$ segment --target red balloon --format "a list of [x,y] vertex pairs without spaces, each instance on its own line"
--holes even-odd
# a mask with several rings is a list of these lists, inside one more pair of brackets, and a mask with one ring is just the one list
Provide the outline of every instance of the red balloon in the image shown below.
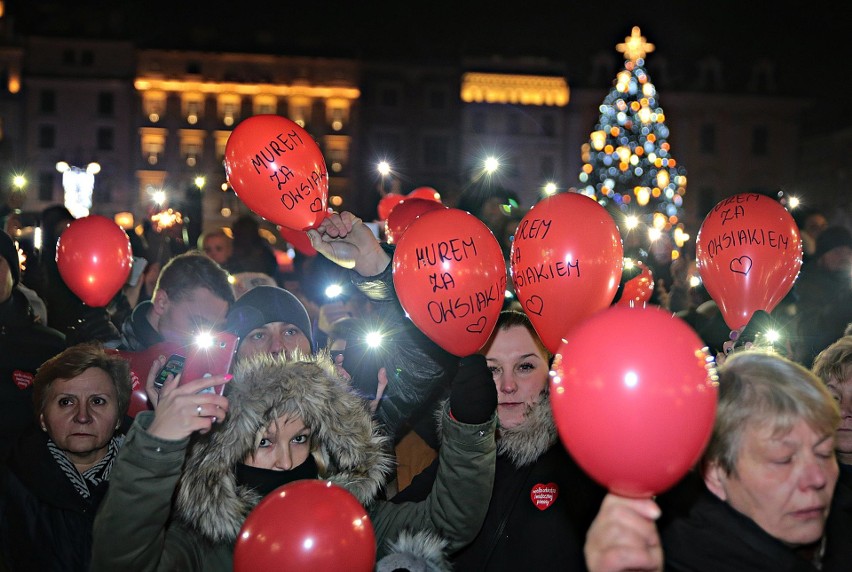
[[132,251],[128,236],[116,223],[105,217],[97,215],[90,215],[73,221],[61,235],[57,244],[56,260],[59,272],[63,280],[70,290],[89,306],[98,307],[106,306],[125,283],[130,274],[133,261]]
[[654,291],[654,278],[650,268],[641,261],[632,259],[629,263],[639,270],[639,273],[623,283],[622,295],[616,304],[632,307],[637,307],[649,301]]
[[278,228],[280,236],[292,245],[295,250],[307,256],[315,256],[317,252],[312,245],[306,231],[294,230],[287,227],[279,226]]
[[[713,358],[708,355],[700,338],[684,321],[657,307],[631,308],[613,306],[593,316],[571,331],[554,360],[555,375],[550,380],[550,399],[559,434],[564,445],[578,463],[590,476],[616,494],[631,497],[648,497],[663,492],[680,480],[699,458],[710,438],[716,411],[717,393]],[[604,358],[600,352],[604,344],[611,349]],[[652,343],[640,343],[649,339],[657,340]]]
[[623,248],[618,228],[609,213],[594,200],[579,193],[562,193],[543,199],[532,207],[520,222],[514,236],[511,253],[511,270],[515,291],[519,300],[544,344],[551,352],[555,352],[568,330],[592,314],[609,306],[618,288],[623,266]]
[[447,208],[442,203],[431,200],[419,198],[406,198],[392,208],[386,220],[385,229],[385,235],[388,243],[398,243],[406,230],[418,217],[427,212]]
[[696,261],[701,279],[711,297],[717,304],[727,325],[734,331],[746,325],[756,310],[771,312],[792,288],[802,264],[802,246],[798,228],[792,216],[781,204],[769,197],[754,193],[736,194],[718,203],[703,221],[696,240]]
[[366,510],[353,495],[341,487],[324,480],[301,480],[284,485],[263,498],[247,517],[238,535],[234,551],[234,572],[277,571],[302,572],[337,572],[341,570],[356,572],[371,572],[375,564],[376,550],[374,530]]
[[397,193],[388,193],[378,202],[377,211],[379,220],[387,220],[389,214],[394,207],[406,198],[405,196]]
[[255,115],[243,120],[231,133],[226,144],[224,164],[228,180],[237,195],[253,212],[274,223],[298,230],[305,230],[316,227],[325,216],[328,194],[328,175],[324,159],[318,145],[307,131],[289,119],[274,115]]
[[393,281],[400,303],[415,325],[435,343],[456,356],[466,356],[476,352],[485,344],[494,328],[503,304],[507,279],[505,264],[501,249],[495,237],[484,223],[466,211],[442,207],[419,217],[407,230],[397,246],[393,259]]
[[419,187],[408,193],[407,198],[421,198],[438,202],[441,202],[441,196],[439,192],[435,189],[427,186],[422,186],[424,187]]

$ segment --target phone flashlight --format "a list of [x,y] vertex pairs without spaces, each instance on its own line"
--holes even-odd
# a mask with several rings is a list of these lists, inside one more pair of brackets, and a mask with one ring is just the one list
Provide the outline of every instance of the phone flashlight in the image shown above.
[[214,336],[209,332],[201,332],[195,336],[194,343],[199,347],[205,349],[211,348],[213,344],[214,340]]
[[334,283],[329,285],[325,289],[325,296],[330,299],[338,298],[343,292],[343,288],[339,283]]
[[383,341],[384,335],[379,331],[373,331],[366,334],[364,339],[367,344],[370,348],[377,348],[381,347]]

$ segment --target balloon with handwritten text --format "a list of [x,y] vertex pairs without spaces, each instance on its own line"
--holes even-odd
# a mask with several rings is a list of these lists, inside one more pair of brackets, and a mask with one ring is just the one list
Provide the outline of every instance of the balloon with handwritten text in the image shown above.
[[392,208],[385,222],[385,235],[388,243],[397,243],[401,238],[408,227],[420,216],[433,210],[437,210],[447,208],[441,202],[437,202],[433,200],[421,198],[406,198]]
[[456,356],[465,356],[476,352],[485,344],[494,328],[504,300],[507,278],[505,262],[498,242],[486,225],[468,212],[453,208],[442,208],[423,214],[409,226],[397,245],[393,259],[393,282],[402,307],[417,327],[435,343]]
[[623,248],[618,228],[609,213],[594,200],[579,193],[562,193],[544,199],[533,206],[520,222],[514,236],[511,252],[511,274],[517,297],[545,345],[551,352],[555,352],[568,330],[585,318],[610,305],[618,288],[623,266]]
[[654,287],[654,278],[650,267],[640,260],[625,259],[623,273],[621,281],[622,285],[621,295],[616,304],[631,307],[639,307],[648,302],[653,295]]
[[746,325],[756,310],[771,312],[792,288],[802,264],[802,245],[798,228],[791,214],[778,202],[767,196],[755,193],[742,193],[727,198],[717,204],[703,221],[696,240],[696,262],[701,279],[709,294],[718,306],[726,323],[734,331]]
[[305,230],[316,227],[326,215],[328,192],[328,175],[324,159],[318,145],[307,131],[289,119],[274,115],[254,115],[240,122],[230,135],[226,144],[224,164],[227,177],[236,194],[254,213],[276,224],[297,230]]
[[[587,319],[569,333],[555,356],[550,384],[550,400],[559,434],[563,444],[587,474],[616,494],[631,497],[648,497],[665,491],[683,477],[699,458],[711,435],[717,403],[717,379],[714,360],[707,352],[702,340],[686,322],[657,306],[638,308],[612,306]],[[601,341],[617,338],[606,358],[601,360]],[[634,343],[652,338],[658,342]],[[615,422],[619,431],[611,430]]]
[[72,221],[57,242],[56,261],[60,276],[70,290],[86,304],[93,307],[105,307],[121,289],[130,274],[133,262],[133,254],[128,235],[111,219],[98,215],[90,215]]

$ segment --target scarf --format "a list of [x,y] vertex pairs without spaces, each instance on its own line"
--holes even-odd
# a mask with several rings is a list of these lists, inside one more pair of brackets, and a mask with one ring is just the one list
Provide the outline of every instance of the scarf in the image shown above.
[[96,487],[108,479],[114,462],[125,436],[112,437],[108,445],[107,451],[103,458],[90,468],[81,474],[62,449],[55,444],[52,439],[48,438],[47,447],[54,459],[81,497],[88,500],[91,496],[90,487]]
[[264,497],[279,487],[297,480],[312,479],[319,479],[317,465],[313,455],[308,455],[307,460],[294,469],[283,471],[258,468],[249,466],[241,463],[237,463],[234,470],[238,485],[253,489],[259,496]]

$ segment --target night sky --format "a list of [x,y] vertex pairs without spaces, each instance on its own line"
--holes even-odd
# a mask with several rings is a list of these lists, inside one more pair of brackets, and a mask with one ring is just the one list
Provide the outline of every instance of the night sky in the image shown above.
[[224,10],[209,4],[176,0],[115,0],[108,3],[92,0],[7,0],[7,13],[15,15],[19,30],[65,35],[88,33],[100,37],[135,39],[140,46],[307,55],[393,59],[422,63],[458,60],[459,55],[542,56],[566,62],[571,85],[586,86],[591,57],[604,50],[614,54],[614,48],[636,24],[657,49],[647,58],[650,66],[656,54],[665,55],[671,67],[687,74],[697,60],[712,55],[721,59],[729,91],[738,91],[753,61],[765,57],[775,61],[779,93],[829,98],[837,87],[852,88],[848,59],[847,19],[838,12],[845,2],[824,0],[801,2],[663,0],[659,2],[535,1],[513,2],[445,0],[422,2],[407,0],[230,2]]

